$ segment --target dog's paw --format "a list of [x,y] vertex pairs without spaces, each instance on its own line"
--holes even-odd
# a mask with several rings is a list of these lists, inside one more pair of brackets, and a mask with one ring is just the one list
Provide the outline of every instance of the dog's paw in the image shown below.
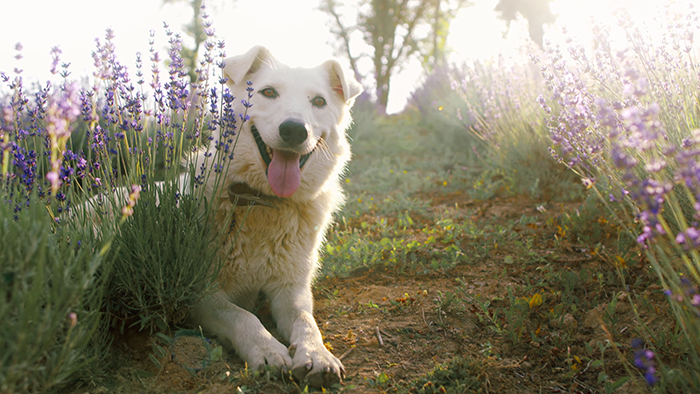
[[345,370],[340,360],[331,353],[321,344],[318,346],[299,344],[292,344],[289,349],[289,353],[292,358],[292,373],[294,377],[300,381],[306,381],[311,386],[315,388],[330,388],[333,384],[338,384],[345,375]]
[[247,354],[242,354],[242,357],[247,361],[249,368],[256,370],[264,370],[266,366],[269,366],[281,370],[284,375],[292,365],[292,359],[289,355],[288,350],[285,346],[275,339],[270,340],[247,349]]

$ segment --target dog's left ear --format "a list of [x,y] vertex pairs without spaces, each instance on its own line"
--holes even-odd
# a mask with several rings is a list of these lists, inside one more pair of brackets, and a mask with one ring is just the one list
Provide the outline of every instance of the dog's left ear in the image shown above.
[[226,78],[228,78],[231,83],[235,85],[246,82],[245,77],[249,74],[255,73],[262,65],[267,64],[271,67],[274,67],[275,60],[269,50],[262,46],[255,46],[244,54],[227,58],[224,60],[225,64],[223,71]]
[[329,74],[332,88],[342,96],[347,104],[348,104],[364,90],[362,86],[353,76],[346,76],[342,66],[335,60],[329,60],[322,64]]

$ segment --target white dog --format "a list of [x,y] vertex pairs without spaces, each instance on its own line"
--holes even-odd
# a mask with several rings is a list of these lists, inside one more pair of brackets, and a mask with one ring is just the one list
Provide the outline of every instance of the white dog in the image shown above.
[[[248,112],[250,118],[238,132],[238,139],[226,178],[228,195],[220,198],[217,213],[221,225],[230,209],[234,209],[236,231],[231,231],[231,241],[223,249],[228,252],[218,279],[219,291],[199,304],[191,314],[192,321],[230,346],[253,368],[269,365],[292,371],[293,375],[315,387],[327,387],[340,381],[345,372],[341,361],[327,350],[313,316],[311,284],[318,270],[319,250],[334,212],[343,201],[339,177],[350,157],[350,149],[345,132],[351,121],[350,108],[362,89],[357,81],[344,73],[337,61],[330,60],[315,68],[292,68],[279,63],[264,47],[256,47],[244,54],[226,59],[224,71],[228,86],[238,102],[247,96],[247,81],[251,81],[254,92]],[[261,291],[268,297],[278,330],[289,348],[273,337],[251,311],[254,307]],[[242,103],[236,112],[245,112]]]

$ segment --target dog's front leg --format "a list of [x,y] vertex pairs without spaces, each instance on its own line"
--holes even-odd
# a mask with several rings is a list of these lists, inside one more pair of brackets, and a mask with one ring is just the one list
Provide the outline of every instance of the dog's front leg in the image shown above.
[[200,325],[205,332],[212,334],[233,348],[242,359],[247,362],[249,367],[253,369],[259,369],[265,365],[277,367],[284,371],[289,369],[292,365],[292,360],[288,353],[287,347],[274,338],[254,314],[230,302],[225,293],[220,291],[204,299],[191,312],[190,318],[194,324]]
[[327,350],[323,343],[322,336],[312,315],[313,299],[310,286],[305,284],[287,285],[268,293],[271,303],[272,313],[277,323],[278,330],[290,343],[289,353],[292,357],[292,372],[299,381],[306,379],[313,388],[329,387],[340,382],[345,373],[344,368],[340,360]]

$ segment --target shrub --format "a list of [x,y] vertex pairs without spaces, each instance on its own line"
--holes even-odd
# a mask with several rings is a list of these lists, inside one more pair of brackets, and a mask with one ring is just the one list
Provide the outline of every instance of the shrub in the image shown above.
[[5,201],[0,202],[0,294],[0,320],[2,324],[0,331],[0,392],[41,392],[70,382],[73,374],[97,358],[101,350],[91,339],[102,323],[103,286],[96,274],[104,260],[100,249],[83,241],[83,235],[76,231],[53,226],[44,208],[32,194],[29,207],[16,213]]
[[178,181],[168,180],[159,187],[152,183],[141,192],[138,209],[120,226],[113,242],[113,254],[109,257],[112,270],[108,287],[108,302],[110,315],[119,319],[115,323],[128,323],[139,324],[141,329],[165,329],[168,325],[183,323],[191,308],[205,295],[213,292],[215,276],[218,272],[215,242],[208,230],[211,226],[204,217],[200,204],[192,195],[179,195],[180,186]]

